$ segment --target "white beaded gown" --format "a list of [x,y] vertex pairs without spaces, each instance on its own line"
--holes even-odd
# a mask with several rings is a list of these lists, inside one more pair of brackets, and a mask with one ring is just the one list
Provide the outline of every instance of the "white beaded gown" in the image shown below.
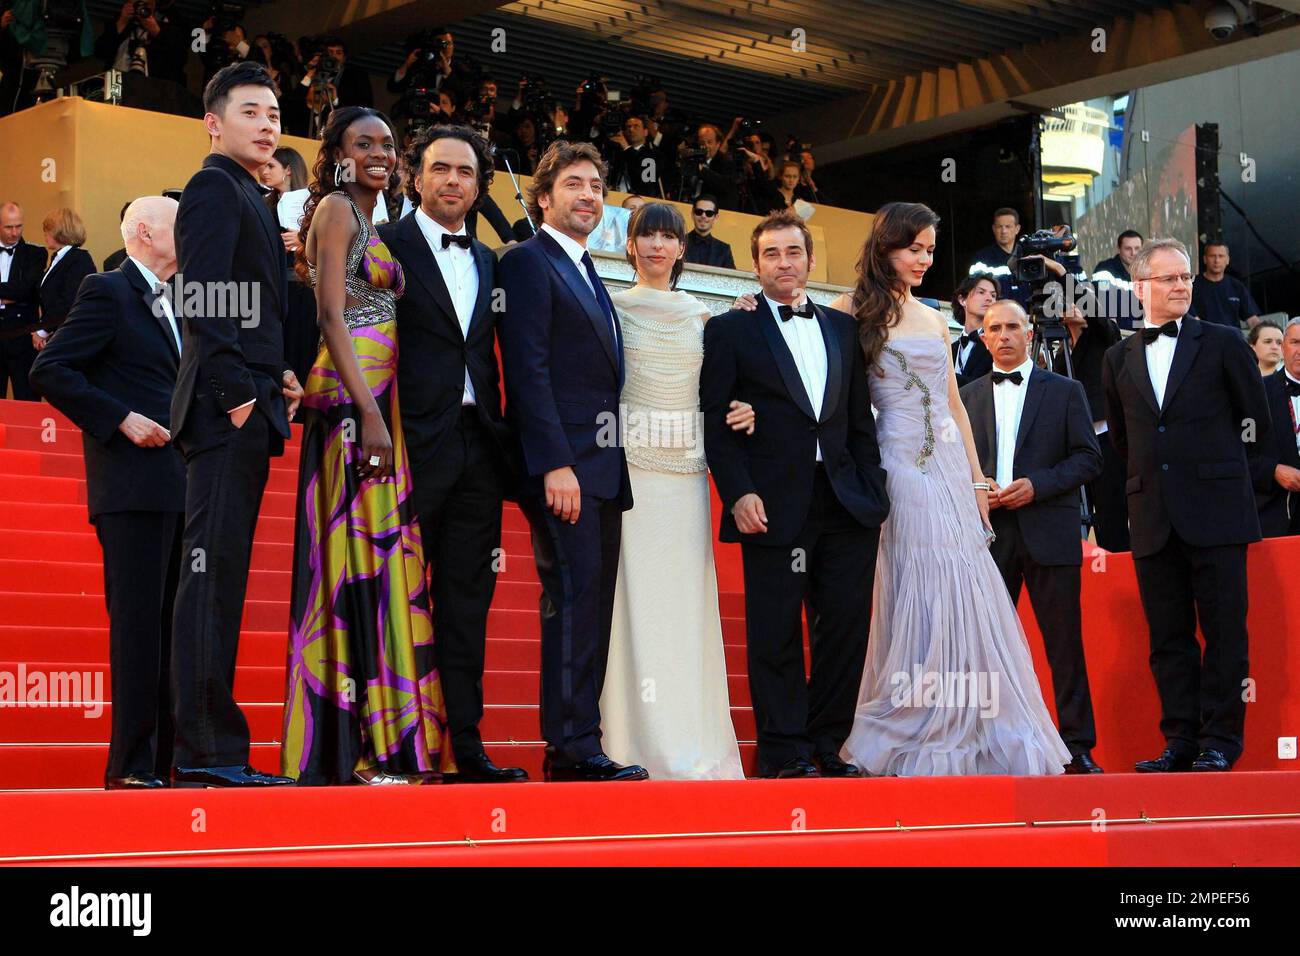
[[620,556],[608,658],[600,706],[604,750],[614,761],[644,765],[652,779],[743,779],[743,770],[730,710],[712,542],[710,491],[698,413],[698,386],[707,309],[689,294],[636,287],[612,295],[622,326],[627,373],[623,393],[625,444],[635,506],[623,516]]
[[965,447],[948,407],[948,346],[938,336],[908,335],[891,339],[868,374],[872,405],[878,410],[876,426],[891,507],[880,537],[869,644],[853,727],[840,756],[874,775],[1060,774],[1071,757],[1052,722],[1035,673],[1025,633],[986,544]]

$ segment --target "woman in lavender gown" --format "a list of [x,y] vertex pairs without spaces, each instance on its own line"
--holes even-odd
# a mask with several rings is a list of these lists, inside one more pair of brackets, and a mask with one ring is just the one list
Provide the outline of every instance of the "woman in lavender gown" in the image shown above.
[[1038,683],[1024,631],[987,546],[989,539],[988,499],[965,410],[959,397],[944,318],[912,296],[932,261],[938,217],[923,204],[891,203],[879,210],[859,263],[857,286],[832,305],[858,318],[891,509],[880,538],[870,639],[853,728],[840,756],[873,775],[1060,774],[1071,757],[1051,721]]

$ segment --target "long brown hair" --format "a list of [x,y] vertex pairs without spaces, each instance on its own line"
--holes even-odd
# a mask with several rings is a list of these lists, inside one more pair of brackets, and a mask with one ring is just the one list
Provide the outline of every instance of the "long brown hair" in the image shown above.
[[895,202],[886,204],[877,212],[857,265],[857,281],[852,293],[853,312],[859,326],[859,340],[869,369],[875,364],[888,337],[888,332],[901,318],[901,304],[897,294],[903,287],[889,260],[890,253],[908,247],[926,227],[937,227],[940,218],[929,207],[918,203]]

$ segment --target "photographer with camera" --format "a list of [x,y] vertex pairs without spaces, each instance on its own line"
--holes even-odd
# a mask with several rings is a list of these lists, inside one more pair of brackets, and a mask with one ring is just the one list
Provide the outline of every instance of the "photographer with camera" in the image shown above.
[[739,195],[737,171],[732,159],[722,150],[722,133],[715,124],[705,123],[699,126],[696,132],[697,149],[688,149],[680,153],[681,183],[680,197],[688,201],[704,193],[708,193],[716,197],[720,208],[736,211],[739,205]]
[[373,94],[368,74],[360,68],[346,66],[347,49],[343,39],[332,36],[319,38],[306,63],[306,71],[299,85],[306,90],[307,105],[313,113],[327,114],[335,108],[352,106],[373,107]]
[[664,161],[658,150],[647,142],[648,134],[646,116],[631,114],[624,119],[623,131],[610,137],[610,143],[619,147],[613,158],[610,180],[613,189],[638,195],[659,197],[663,195],[662,178]]
[[410,35],[405,41],[406,59],[387,81],[386,86],[389,92],[403,97],[412,87],[424,87],[438,91],[445,82],[454,80],[466,87],[471,85],[477,69],[469,59],[455,55],[454,34],[443,25]]
[[175,0],[128,0],[122,6],[116,19],[108,21],[95,45],[95,55],[104,62],[106,68],[126,73],[133,72],[185,86],[185,67],[190,50],[190,25]]

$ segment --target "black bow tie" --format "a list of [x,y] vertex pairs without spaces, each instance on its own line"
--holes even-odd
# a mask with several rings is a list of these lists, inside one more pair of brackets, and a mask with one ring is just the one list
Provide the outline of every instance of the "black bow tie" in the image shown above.
[[814,313],[813,308],[810,302],[806,302],[800,311],[788,305],[779,305],[778,312],[780,318],[783,322],[789,320],[794,316],[810,319],[814,317]]
[[978,338],[978,334],[973,332],[968,333],[962,333],[959,339],[959,347],[963,348],[968,344],[974,341]]
[[1300,383],[1285,375],[1283,376],[1284,384],[1290,397],[1300,397]]
[[994,370],[991,374],[993,384],[995,385],[1005,381],[1009,381],[1018,386],[1023,382],[1023,378],[1022,374],[1019,370],[1007,373]]
[[1160,335],[1165,335],[1176,338],[1179,333],[1178,323],[1174,322],[1169,322],[1157,327],[1146,327],[1141,330],[1141,334],[1143,342],[1148,345],[1156,341]]
[[472,240],[468,234],[463,234],[459,235],[447,233],[443,233],[441,240],[441,246],[444,250],[454,244],[464,249],[470,249]]
[[0,253],[10,255],[14,255],[16,246],[0,246]]

